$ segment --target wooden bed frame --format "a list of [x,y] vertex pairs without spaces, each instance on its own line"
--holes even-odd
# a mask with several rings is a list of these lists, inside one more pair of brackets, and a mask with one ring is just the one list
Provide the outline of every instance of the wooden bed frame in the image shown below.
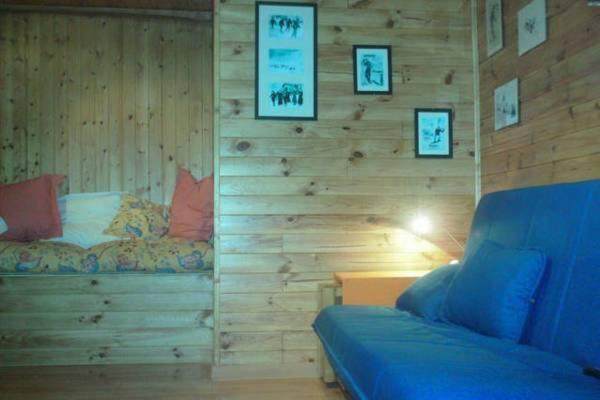
[[9,366],[112,364],[193,363],[211,364],[213,353],[213,286],[212,272],[172,274],[34,275],[0,275],[0,365]]

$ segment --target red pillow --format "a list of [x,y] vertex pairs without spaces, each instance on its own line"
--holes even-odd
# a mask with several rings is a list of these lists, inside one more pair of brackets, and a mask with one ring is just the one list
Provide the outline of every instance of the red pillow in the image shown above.
[[191,240],[209,240],[213,230],[213,210],[214,206],[213,199],[213,177],[211,176],[197,181],[187,169],[179,168],[176,181],[176,185],[172,201],[169,228],[169,236],[183,238]]
[[40,177],[14,184],[0,185],[0,216],[5,220],[8,230],[0,236],[0,240],[23,241],[30,241],[62,236],[62,226],[57,201],[57,193],[56,189],[64,180],[64,175],[45,175]]

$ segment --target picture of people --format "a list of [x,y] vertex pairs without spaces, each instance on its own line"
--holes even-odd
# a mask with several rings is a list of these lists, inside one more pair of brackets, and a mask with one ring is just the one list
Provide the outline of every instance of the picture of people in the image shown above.
[[304,69],[302,52],[298,49],[280,49],[269,49],[269,71],[272,73],[303,73]]
[[429,157],[452,158],[452,111],[448,109],[417,109],[415,112],[415,120],[416,124],[415,131],[415,153],[416,157]]
[[364,54],[361,63],[361,72],[360,77],[362,86],[365,87],[373,86],[377,88],[381,87],[383,84],[383,62],[382,57],[376,54]]
[[303,19],[299,16],[277,15],[272,15],[269,19],[269,36],[272,38],[280,38],[284,39],[295,38],[302,38],[303,34]]
[[273,107],[301,107],[304,103],[303,84],[281,83],[271,83],[271,91],[269,97]]
[[487,53],[489,57],[503,48],[503,31],[502,8],[502,0],[486,0],[486,17],[487,23],[486,27],[487,39]]
[[519,122],[519,108],[518,79],[515,79],[497,88],[496,89],[494,94],[495,102],[495,131],[511,125],[515,124]]
[[256,1],[255,5],[256,17],[256,42],[255,119],[292,120],[318,120],[317,83],[317,3],[293,3]]
[[391,63],[390,46],[364,46],[354,45],[354,70],[355,94],[391,94]]

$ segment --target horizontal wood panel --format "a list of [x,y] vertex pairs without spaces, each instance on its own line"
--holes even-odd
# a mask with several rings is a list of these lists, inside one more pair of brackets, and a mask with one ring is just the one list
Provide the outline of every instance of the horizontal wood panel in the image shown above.
[[221,177],[220,190],[222,195],[324,195],[361,195],[365,196],[380,195],[386,196],[411,195],[461,195],[468,191],[473,190],[474,180],[471,176],[463,177],[431,177],[427,178],[415,177],[256,177],[251,180],[241,177]]
[[174,328],[213,327],[212,310],[199,311],[137,312],[72,312],[32,313],[0,313],[0,324],[4,329],[13,330],[29,329],[34,330],[69,330],[124,329],[131,328],[148,329],[169,327]]
[[153,293],[171,293],[183,291],[188,292],[198,291],[203,292],[212,292],[213,283],[211,274],[183,274],[178,275],[160,274],[131,274],[97,275],[45,276],[41,275],[19,276],[0,276],[0,294],[18,294],[22,295],[31,294],[49,295],[54,294],[62,295],[67,294],[132,294],[136,293],[143,294],[148,293],[148,287],[152,288]]
[[473,206],[473,198],[468,195],[448,195],[443,198],[432,196],[401,195],[397,196],[328,196],[302,195],[300,196],[221,196],[221,211],[223,215],[271,215],[297,213],[302,214],[339,214],[340,207],[344,209],[344,213],[348,215],[359,214],[406,215],[406,220],[418,213],[420,209],[427,208],[428,214],[443,216],[444,212],[469,214]]
[[326,271],[330,272],[341,271],[390,270],[413,270],[418,268],[429,269],[449,261],[448,255],[438,252],[417,252],[411,251],[407,253],[396,251],[392,253],[366,253],[362,252],[356,253],[310,253],[246,254],[222,254],[222,273],[278,273],[297,272]]
[[213,293],[208,292],[191,292],[144,294],[73,294],[69,295],[53,294],[48,295],[14,294],[2,295],[2,301],[0,305],[0,312],[40,312],[44,311],[57,312],[86,311],[167,311],[175,309],[182,311],[192,311],[200,309],[212,309],[213,301]]
[[[248,288],[253,293],[225,293],[226,288],[221,297],[221,312],[258,312],[281,311],[317,311],[318,307],[318,301],[313,291],[288,293],[258,293],[252,288]],[[223,275],[227,285],[234,286],[238,281],[246,282],[246,277],[238,278],[235,276],[231,277]],[[276,283],[273,287],[283,290],[283,285]],[[258,278],[263,278],[264,275],[259,275]],[[331,278],[326,276],[328,280]]]
[[211,328],[162,328],[149,330],[137,329],[118,329],[111,330],[96,329],[92,330],[61,330],[57,331],[51,330],[14,330],[6,331],[0,328],[0,349],[31,349],[73,347],[79,348],[92,347],[129,347],[169,346],[174,344],[201,347],[212,350],[213,332]]
[[212,356],[212,350],[196,346],[158,347],[120,348],[122,347],[108,348],[104,347],[96,348],[91,347],[77,348],[35,349],[26,349],[10,350],[0,349],[0,363],[4,366],[58,365],[123,364],[181,363],[200,363],[205,364],[210,363]]

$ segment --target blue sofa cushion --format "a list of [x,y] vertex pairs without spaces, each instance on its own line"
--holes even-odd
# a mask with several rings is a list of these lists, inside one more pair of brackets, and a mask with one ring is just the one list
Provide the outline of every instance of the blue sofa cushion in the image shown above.
[[579,400],[600,399],[600,381],[583,375],[581,367],[553,354],[527,346],[478,334],[462,327],[441,322],[429,321],[406,312],[390,307],[354,306],[332,306],[322,310],[315,321],[314,328],[321,340],[330,361],[339,377],[354,399],[385,400],[409,399],[414,400],[456,400],[460,399],[513,400],[543,399],[548,400]]
[[407,311],[415,315],[431,320],[439,320],[441,307],[446,297],[450,283],[459,269],[459,265],[448,265],[439,267],[422,277],[418,279],[406,290],[398,298],[396,302],[396,308]]
[[507,248],[488,240],[483,242],[473,256],[467,258],[450,285],[444,304],[444,317],[450,321],[486,335],[514,341],[520,341],[534,294],[539,285],[545,269],[546,259],[543,253],[538,250]]

